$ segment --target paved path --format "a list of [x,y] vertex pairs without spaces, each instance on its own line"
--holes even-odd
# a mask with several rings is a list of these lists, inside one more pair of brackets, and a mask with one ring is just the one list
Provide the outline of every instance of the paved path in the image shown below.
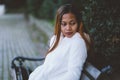
[[[24,18],[22,14],[18,14],[16,15],[10,15],[0,16],[0,80],[12,80],[11,77],[11,62],[13,58],[17,56],[34,57],[40,57],[40,55],[35,47],[35,46],[32,41],[28,33],[28,32]],[[33,67],[34,68],[38,65],[39,65],[41,64],[37,62],[35,63],[36,62],[32,62],[27,65],[29,65]]]

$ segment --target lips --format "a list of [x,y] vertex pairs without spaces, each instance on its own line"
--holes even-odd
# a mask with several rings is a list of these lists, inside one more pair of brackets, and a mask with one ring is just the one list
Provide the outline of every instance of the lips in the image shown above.
[[74,32],[67,32],[64,34],[69,35],[70,35]]

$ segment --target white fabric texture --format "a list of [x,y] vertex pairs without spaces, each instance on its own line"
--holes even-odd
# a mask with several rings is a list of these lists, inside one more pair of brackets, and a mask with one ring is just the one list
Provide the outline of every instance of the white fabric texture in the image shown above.
[[[81,37],[79,33],[75,33],[71,38],[64,37],[61,35],[60,41],[56,49],[49,53],[46,57],[44,64],[35,69],[30,75],[29,78],[29,80],[79,80],[83,67],[84,64],[87,57],[87,51],[86,46],[84,41]],[[51,39],[50,44],[51,48],[54,43],[54,39],[55,41],[56,36],[53,36]]]

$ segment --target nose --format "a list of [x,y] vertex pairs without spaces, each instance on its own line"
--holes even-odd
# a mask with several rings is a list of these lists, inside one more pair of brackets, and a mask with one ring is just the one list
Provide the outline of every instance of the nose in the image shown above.
[[66,30],[71,30],[71,26],[69,25],[67,25],[66,28]]

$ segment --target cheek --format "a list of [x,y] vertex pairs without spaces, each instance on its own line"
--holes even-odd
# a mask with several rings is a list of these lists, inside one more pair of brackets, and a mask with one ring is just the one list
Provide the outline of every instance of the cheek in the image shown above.
[[72,29],[75,33],[77,31],[78,27],[77,25],[72,28]]

